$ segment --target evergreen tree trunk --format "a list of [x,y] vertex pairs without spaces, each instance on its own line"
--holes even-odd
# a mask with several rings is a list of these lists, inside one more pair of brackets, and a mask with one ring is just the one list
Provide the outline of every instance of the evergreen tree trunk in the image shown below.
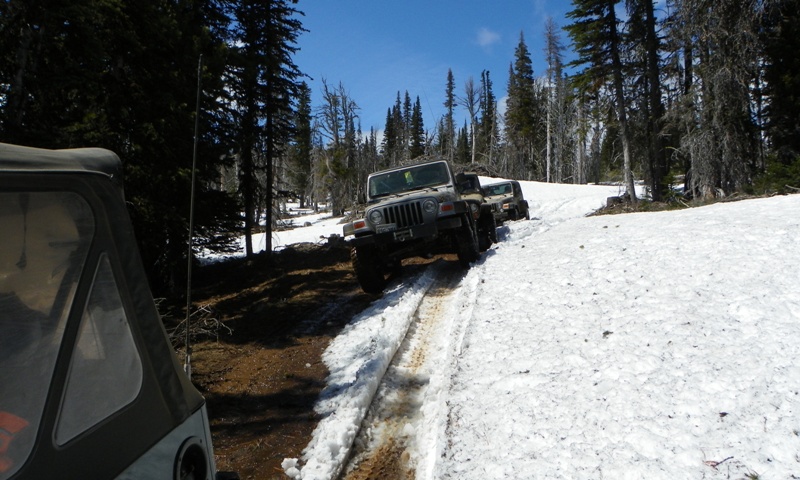
[[254,219],[255,202],[254,199],[255,196],[253,182],[254,183],[252,149],[245,149],[240,153],[241,169],[240,186],[244,212],[244,224],[245,252],[248,259],[254,255],[252,237],[255,224]]
[[546,120],[546,182],[550,183],[551,179],[551,164],[552,146],[551,123],[551,117],[552,103],[549,98],[550,94],[548,90],[548,104]]
[[630,131],[627,120],[627,105],[624,91],[622,65],[619,52],[620,48],[620,44],[614,7],[614,0],[608,1],[608,29],[610,36],[609,46],[612,65],[611,64],[616,102],[617,118],[620,126],[623,149],[624,168],[625,182],[630,198],[633,203],[637,202],[635,187],[631,165],[631,144]]
[[272,254],[272,238],[273,228],[275,224],[274,191],[274,159],[276,155],[275,147],[274,143],[277,138],[274,127],[274,120],[272,114],[267,114],[265,121],[266,147],[266,158],[265,211],[265,251],[268,256]]
[[656,31],[656,24],[652,0],[642,0],[645,8],[647,71],[649,90],[650,115],[648,119],[649,142],[651,163],[650,167],[651,177],[651,193],[654,201],[661,201],[666,191],[667,185],[664,184],[664,178],[668,171],[667,158],[661,133],[664,113],[664,109],[661,97],[661,89],[659,59],[659,42]]

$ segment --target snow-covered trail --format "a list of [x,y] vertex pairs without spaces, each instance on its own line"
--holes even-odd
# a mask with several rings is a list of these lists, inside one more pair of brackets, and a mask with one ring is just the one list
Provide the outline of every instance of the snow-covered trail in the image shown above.
[[[330,480],[339,476],[352,453],[356,436],[391,362],[398,354],[409,332],[418,331],[418,318],[442,318],[430,312],[435,303],[426,299],[429,291],[447,290],[458,283],[465,271],[455,262],[437,262],[427,267],[422,273],[406,275],[386,289],[382,297],[354,319],[330,345],[323,358],[330,371],[328,385],[322,392],[315,409],[323,417],[313,435],[312,440],[304,451],[303,459],[287,459],[282,463],[286,474],[292,478]],[[419,334],[419,346],[407,341],[402,351],[407,352],[418,366],[424,363],[430,339]]]
[[[429,268],[417,276],[403,276],[365,311],[354,319],[330,345],[323,358],[331,373],[315,409],[323,417],[301,458],[285,459],[283,469],[291,478],[329,480],[337,477],[351,454],[353,443],[387,369],[408,333],[414,338],[415,312],[425,310],[424,303],[440,275],[438,268]],[[423,479],[434,478],[438,460],[444,454],[446,430],[452,423],[449,401],[452,374],[461,353],[461,344],[476,304],[476,295],[487,271],[482,266],[499,252],[498,247],[487,251],[453,288],[437,317],[441,320],[433,331],[419,333],[429,341],[425,357],[427,384],[409,398],[419,404],[419,412],[414,411],[413,422],[405,422],[399,430],[406,454],[409,469],[414,471],[413,478]],[[512,245],[550,230],[553,226],[572,218],[579,217],[602,206],[606,197],[618,194],[618,187],[578,186],[560,185],[558,191],[539,190],[541,184],[527,182],[523,187],[526,198],[530,199],[531,216],[536,220],[512,222],[500,228],[501,246]],[[412,339],[403,351],[413,352]],[[506,254],[516,255],[508,248]]]
[[[457,286],[466,273],[458,263],[440,260],[427,268],[437,270],[436,280],[422,300],[413,316],[408,332],[383,378],[355,441],[353,457],[345,468],[344,480],[360,480],[390,478],[399,480],[416,478],[415,469],[420,462],[417,454],[420,450],[416,445],[421,439],[419,433],[425,434],[431,431],[422,427],[424,420],[422,406],[426,404],[426,399],[438,392],[440,383],[434,379],[437,369],[441,367],[449,341],[448,336],[454,315],[453,309],[460,290]],[[431,434],[427,439],[436,441]]]

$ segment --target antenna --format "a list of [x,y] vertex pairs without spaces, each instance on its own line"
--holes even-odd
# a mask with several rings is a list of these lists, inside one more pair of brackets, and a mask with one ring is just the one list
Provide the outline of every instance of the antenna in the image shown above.
[[197,154],[198,145],[201,90],[202,54],[201,54],[198,61],[197,82],[197,91],[194,134],[194,140],[192,162],[189,225],[187,263],[187,281],[185,329],[185,358],[184,369],[188,377],[191,378],[191,356],[190,333],[191,301],[192,271],[193,245],[194,210],[195,185]]

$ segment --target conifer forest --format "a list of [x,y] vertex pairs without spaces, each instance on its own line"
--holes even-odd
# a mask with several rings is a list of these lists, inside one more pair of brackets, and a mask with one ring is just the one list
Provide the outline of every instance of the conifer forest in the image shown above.
[[[445,113],[433,124],[424,124],[419,92],[401,91],[386,103],[383,129],[361,129],[359,100],[337,79],[321,82],[320,104],[312,103],[311,79],[293,61],[303,28],[303,0],[3,0],[0,4],[0,140],[4,142],[45,148],[104,147],[116,152],[123,161],[126,198],[154,291],[179,291],[186,262],[193,155],[197,151],[194,250],[231,251],[237,238],[245,235],[247,255],[254,255],[250,234],[260,230],[270,233],[280,219],[281,203],[291,196],[306,206],[326,205],[338,216],[358,205],[368,173],[425,157],[447,158],[458,168],[506,178],[564,183],[617,182],[625,187],[632,202],[699,202],[730,195],[797,192],[800,187],[800,18],[800,0],[666,0],[665,5],[649,0],[573,0],[564,26],[548,21],[544,34],[547,70],[533,72],[532,54],[522,33],[505,72],[474,71],[474,78],[455,78],[451,70],[441,80],[439,102]],[[647,196],[636,199],[634,183],[644,183]]]

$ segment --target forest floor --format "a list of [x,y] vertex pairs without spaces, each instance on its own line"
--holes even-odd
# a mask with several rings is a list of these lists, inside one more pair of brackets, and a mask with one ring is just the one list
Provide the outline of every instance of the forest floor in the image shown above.
[[[313,408],[329,374],[321,356],[329,343],[352,318],[368,306],[376,297],[362,292],[352,271],[348,249],[342,244],[335,245],[298,244],[268,256],[261,254],[250,260],[237,259],[198,268],[194,277],[193,304],[204,311],[203,319],[192,321],[193,336],[203,330],[192,344],[192,380],[206,399],[218,471],[236,471],[242,479],[286,479],[280,464],[284,458],[300,458],[319,419]],[[411,260],[411,269],[420,268],[434,260]],[[176,337],[181,337],[183,327],[172,322]]]

